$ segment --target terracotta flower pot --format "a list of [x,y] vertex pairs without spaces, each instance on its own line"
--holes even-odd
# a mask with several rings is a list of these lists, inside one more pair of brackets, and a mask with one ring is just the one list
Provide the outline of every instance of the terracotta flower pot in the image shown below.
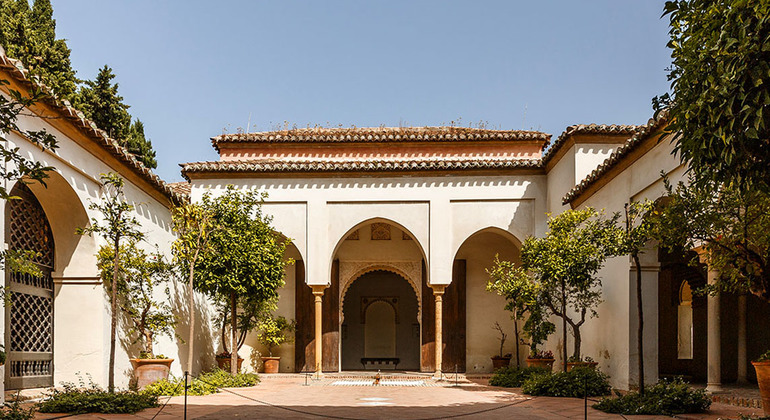
[[261,357],[261,359],[263,366],[264,373],[269,374],[275,373],[279,373],[280,361],[280,357]]
[[495,370],[509,366],[510,364],[511,357],[507,357],[493,356],[495,357],[491,357],[491,358],[493,365],[493,370]]
[[[226,371],[230,371],[230,366],[231,358],[229,357],[226,358],[216,357],[217,364],[219,368]],[[238,371],[240,371],[242,366],[243,360],[245,359],[238,357],[237,363],[237,367]]]
[[136,379],[138,388],[142,389],[146,386],[156,381],[168,378],[170,366],[175,359],[129,359],[134,369],[134,376]]
[[533,359],[528,357],[526,360],[528,367],[538,367],[545,368],[551,370],[554,363],[555,359],[551,358],[552,359],[543,359],[539,358]]
[[595,368],[598,364],[598,362],[568,362],[567,365],[567,372],[571,371],[573,368],[578,367],[586,367]]
[[752,362],[755,368],[763,406],[764,414],[770,416],[770,361],[764,361],[762,362]]

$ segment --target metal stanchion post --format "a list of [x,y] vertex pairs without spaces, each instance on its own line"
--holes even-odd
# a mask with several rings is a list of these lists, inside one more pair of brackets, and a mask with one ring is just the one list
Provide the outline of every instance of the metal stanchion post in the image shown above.
[[187,400],[189,381],[189,373],[190,372],[186,371],[184,372],[185,378],[185,389],[184,410],[184,420],[188,419],[187,418]]
[[585,375],[584,378],[584,419],[588,420],[587,419],[587,375]]
[[458,386],[458,366],[459,365],[455,364],[455,386]]

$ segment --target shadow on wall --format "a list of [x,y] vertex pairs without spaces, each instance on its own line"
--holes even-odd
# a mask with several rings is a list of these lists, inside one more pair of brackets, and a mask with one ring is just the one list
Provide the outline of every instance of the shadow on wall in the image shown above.
[[[200,296],[195,296],[195,313],[194,350],[194,357],[191,375],[196,375],[201,372],[208,371],[216,366],[215,359],[214,336],[211,324],[212,315],[210,311],[210,306],[207,300]],[[189,355],[188,350],[189,321],[190,317],[188,305],[189,299],[189,291],[186,282],[173,282],[171,307],[174,314],[177,318],[177,323],[175,333],[177,337],[177,349],[182,372],[186,369]]]

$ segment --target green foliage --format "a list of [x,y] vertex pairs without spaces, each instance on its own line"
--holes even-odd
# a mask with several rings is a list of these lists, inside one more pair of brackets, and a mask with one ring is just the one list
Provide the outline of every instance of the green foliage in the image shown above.
[[118,94],[118,84],[111,82],[115,77],[110,67],[105,65],[99,72],[95,80],[91,81],[85,81],[85,85],[81,90],[76,105],[84,114],[111,137],[116,139],[123,140],[127,138],[131,121],[131,117],[128,111],[129,106],[123,103],[123,97]]
[[239,296],[249,296],[258,301],[266,301],[277,299],[277,290],[284,285],[284,253],[287,242],[281,241],[270,225],[271,218],[263,213],[261,206],[264,196],[253,191],[239,192],[232,186],[228,186],[224,194],[215,198],[204,196],[201,205],[211,212],[213,224],[217,227],[210,234],[211,252],[204,255],[198,260],[196,268],[196,288],[209,295],[227,298],[232,294]]
[[296,323],[292,320],[288,320],[282,316],[275,317],[267,316],[259,323],[260,332],[257,337],[258,341],[262,344],[268,347],[269,354],[272,358],[272,350],[286,342],[293,342],[293,337],[287,333],[295,332],[296,328]]
[[[530,352],[536,352],[538,345],[542,344],[555,329],[555,325],[548,321],[541,303],[538,285],[522,267],[517,267],[514,263],[507,261],[500,261],[496,254],[492,269],[486,270],[490,278],[487,284],[487,290],[496,292],[507,300],[505,309],[511,312],[514,322],[524,318],[524,313],[530,313],[524,326],[524,332],[529,340]],[[515,329],[517,346],[520,340],[518,336],[518,325]]]
[[[138,342],[142,344],[141,358],[155,358],[153,351],[153,343],[157,333],[173,337],[176,319],[171,310],[169,288],[165,287],[164,292],[166,299],[158,302],[154,297],[154,291],[156,287],[166,282],[171,272],[170,266],[166,263],[162,254],[157,250],[152,255],[137,247],[136,241],[132,241],[121,247],[121,262],[118,269],[117,296],[120,308],[125,314],[127,319],[132,325],[128,332],[129,336],[136,335],[134,343]],[[114,248],[109,245],[102,246],[97,256],[97,265],[101,272],[102,279],[110,279],[113,272],[115,257]],[[110,293],[111,282],[105,281],[105,286]]]
[[[287,262],[283,257],[288,240],[282,240],[270,225],[271,218],[263,213],[261,206],[266,195],[253,191],[239,192],[230,184],[222,195],[214,198],[205,194],[200,204],[210,216],[213,224],[216,228],[211,231],[208,240],[211,252],[201,254],[196,262],[194,284],[196,289],[208,295],[224,306],[225,302],[229,303],[231,323],[236,316],[238,304],[243,308],[253,308],[248,312],[247,327],[252,321],[251,315],[264,313],[264,309],[273,307],[278,298],[278,289],[284,286],[284,268]],[[231,329],[231,344],[237,345],[232,354],[237,354],[238,331]],[[241,337],[247,332],[241,326]],[[238,321],[236,317],[234,329],[238,328]],[[234,362],[232,367],[234,375],[236,367]]]
[[492,377],[489,381],[489,385],[501,387],[521,387],[525,381],[536,375],[543,375],[549,373],[550,369],[539,367],[526,367],[522,368],[509,366],[496,370]]
[[11,403],[6,402],[2,408],[0,408],[0,420],[31,420],[35,418],[35,411],[33,406],[26,409],[22,407],[19,392],[17,392],[16,397]]
[[634,390],[624,395],[617,393],[615,397],[602,399],[599,403],[593,405],[593,407],[604,412],[628,415],[662,415],[671,416],[679,414],[705,412],[712,404],[704,389],[693,389],[686,383],[680,379],[670,381],[661,381],[654,385],[647,388],[643,396]]
[[770,194],[756,188],[742,189],[733,184],[725,184],[709,181],[697,182],[691,177],[688,183],[679,182],[675,187],[665,180],[668,196],[667,201],[654,215],[659,227],[656,235],[664,248],[674,251],[705,247],[708,266],[722,273],[715,285],[707,287],[706,291],[749,292],[770,303],[770,214]]
[[53,9],[49,0],[35,0],[31,10],[27,0],[1,0],[0,5],[0,43],[5,48],[7,56],[20,60],[33,76],[37,76],[60,97],[71,101],[75,95],[78,81],[71,66],[70,51],[64,39],[56,39],[55,33],[56,23],[53,17]]
[[157,168],[156,153],[153,149],[151,141],[145,137],[143,122],[137,119],[129,126],[128,133],[125,143],[128,150],[133,154],[147,167],[152,169]]
[[92,383],[89,387],[79,387],[72,383],[64,383],[62,389],[54,389],[52,394],[41,402],[38,407],[39,411],[45,413],[94,413],[117,414],[132,414],[145,409],[159,406],[157,396],[145,393],[139,393],[131,391],[107,392]]
[[668,107],[670,124],[667,130],[680,135],[676,138],[675,149],[701,180],[754,184],[765,190],[770,189],[770,84],[770,3],[766,1],[724,0],[677,0],[666,2],[664,15],[670,18],[669,43],[673,63],[668,77],[671,82],[672,95],[667,94],[652,101],[657,109]]
[[586,396],[597,396],[608,395],[611,390],[607,376],[596,369],[585,367],[575,367],[570,372],[547,373],[535,375],[523,382],[522,391],[527,394],[537,396],[567,397],[580,398]]
[[[25,130],[17,126],[17,117],[24,109],[30,107],[44,97],[44,93],[34,89],[26,96],[18,91],[11,89],[8,96],[0,95],[0,134],[6,135],[12,132],[22,133],[25,138],[42,149],[52,151],[58,148],[56,138],[44,130],[35,131]],[[0,167],[0,180],[13,181],[24,178],[26,182],[39,182],[45,186],[45,179],[48,178],[47,172],[54,169],[39,162],[25,158],[19,151],[19,147],[9,148],[7,142],[1,142],[0,147],[0,160],[6,163]],[[0,187],[0,199],[5,200],[11,198],[6,188],[7,184],[3,183]],[[0,79],[0,87],[9,85],[8,80]]]
[[[78,228],[77,233],[91,235],[95,233],[101,235],[113,248],[113,270],[109,282],[109,299],[111,307],[111,326],[110,349],[108,373],[108,388],[109,392],[114,392],[114,368],[115,346],[117,331],[117,293],[120,274],[118,269],[123,263],[120,251],[123,246],[122,240],[138,241],[144,238],[144,234],[138,230],[140,224],[132,214],[134,207],[126,201],[123,191],[124,181],[120,176],[114,173],[100,175],[104,186],[104,196],[101,203],[92,202],[89,208],[102,214],[102,221],[92,217],[91,225],[83,228]],[[107,278],[102,279],[107,283]]]
[[761,362],[765,362],[770,361],[770,351],[765,352],[765,353],[758,357],[756,361]]
[[[218,388],[250,387],[255,385],[260,382],[258,375],[253,373],[239,373],[234,376],[223,370],[217,369],[211,372],[205,373],[196,378],[193,378],[188,389],[188,395],[206,395],[218,392]],[[158,396],[175,396],[184,395],[184,378],[171,378],[171,380],[163,380],[155,382],[145,387],[141,392],[149,395]]]
[[[538,299],[548,312],[562,318],[565,323],[569,325],[575,338],[573,356],[579,357],[581,344],[580,329],[588,316],[596,316],[595,308],[601,301],[601,281],[597,274],[608,257],[622,253],[623,231],[617,226],[618,214],[606,219],[603,214],[589,207],[581,210],[568,210],[555,217],[549,217],[548,224],[549,230],[543,238],[528,237],[521,249],[522,269],[529,274],[537,286],[539,293]],[[570,314],[569,308],[573,311],[576,315]]]

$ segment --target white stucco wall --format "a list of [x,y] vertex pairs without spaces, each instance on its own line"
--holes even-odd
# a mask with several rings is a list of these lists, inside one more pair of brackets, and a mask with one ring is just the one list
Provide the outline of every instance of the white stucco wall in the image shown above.
[[[588,321],[583,329],[584,335],[583,353],[598,360],[602,369],[610,374],[613,386],[625,389],[633,387],[638,379],[637,325],[636,286],[636,271],[628,256],[620,256],[608,260],[599,274],[603,283],[602,293],[604,301],[598,308],[598,318]],[[663,140],[583,202],[579,208],[592,207],[606,210],[607,214],[623,211],[625,202],[633,201],[654,200],[664,195],[665,191],[660,174],[663,170],[674,183],[682,179],[684,171],[677,157],[671,154],[672,147],[668,141]],[[657,380],[657,270],[657,252],[651,244],[649,253],[642,255],[645,329],[644,333],[645,355],[645,377],[649,384]]]

